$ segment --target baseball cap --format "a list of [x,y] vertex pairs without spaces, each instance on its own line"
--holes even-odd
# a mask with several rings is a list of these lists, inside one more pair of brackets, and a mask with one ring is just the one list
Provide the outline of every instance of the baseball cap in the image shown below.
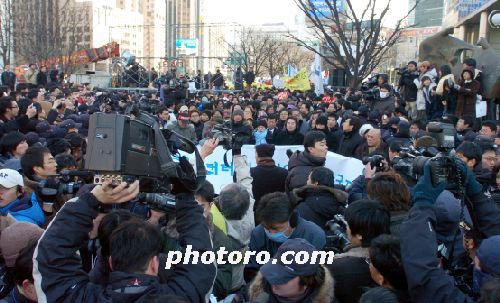
[[23,178],[19,172],[15,170],[11,169],[0,169],[0,185],[6,188],[11,188],[18,185],[20,186],[24,186],[24,183]]
[[[275,257],[266,264],[261,267],[260,271],[264,278],[272,285],[280,285],[288,283],[289,281],[298,276],[307,276],[314,275],[320,267],[320,264],[312,264],[308,262],[304,264],[298,264],[293,258],[300,252],[306,252],[308,256],[312,256],[313,252],[317,249],[305,239],[295,238],[286,241],[279,247]],[[292,262],[289,264],[282,263],[281,257],[287,252],[294,252],[294,254],[288,254],[285,259]]]

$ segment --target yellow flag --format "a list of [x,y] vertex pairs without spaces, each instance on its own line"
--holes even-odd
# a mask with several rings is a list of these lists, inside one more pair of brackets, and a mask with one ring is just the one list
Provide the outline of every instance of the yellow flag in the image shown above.
[[291,77],[285,81],[285,88],[295,91],[297,90],[304,91],[310,90],[311,88],[309,80],[309,76],[306,70],[302,69],[301,71],[292,77]]

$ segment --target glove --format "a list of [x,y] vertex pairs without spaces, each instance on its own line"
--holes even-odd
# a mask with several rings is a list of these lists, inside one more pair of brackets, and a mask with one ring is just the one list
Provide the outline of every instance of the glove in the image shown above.
[[469,196],[473,196],[481,192],[482,190],[482,186],[477,180],[473,172],[462,160],[458,159],[455,162],[458,169],[462,176],[464,181],[465,181],[466,191],[466,195]]
[[446,187],[448,183],[444,182],[439,184],[434,188],[431,177],[431,170],[429,164],[430,163],[426,163],[424,167],[424,175],[420,178],[418,182],[413,189],[413,194],[412,198],[413,202],[413,205],[434,205],[437,198]]
[[458,90],[462,87],[460,85],[456,84],[453,85],[453,86],[455,90]]
[[196,175],[194,171],[193,167],[189,162],[185,156],[179,158],[179,163],[176,168],[177,172],[177,178],[172,178],[171,181],[173,187],[171,193],[175,195],[186,193],[193,193],[196,189]]

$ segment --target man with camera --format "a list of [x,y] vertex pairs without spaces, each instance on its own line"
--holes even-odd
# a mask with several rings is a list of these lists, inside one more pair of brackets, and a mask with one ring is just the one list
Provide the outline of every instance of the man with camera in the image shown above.
[[410,61],[405,69],[400,70],[399,74],[401,75],[399,82],[399,86],[402,91],[403,98],[406,103],[406,110],[408,111],[408,115],[414,120],[416,119],[417,115],[416,99],[417,97],[417,88],[413,81],[418,78],[419,75],[417,71],[417,63],[414,61]]
[[[435,205],[437,198],[448,185],[445,181],[437,184],[432,183],[433,168],[427,164],[424,168],[424,174],[414,188],[412,200],[413,206],[410,211],[408,219],[401,225],[401,234],[406,236],[401,238],[401,251],[403,263],[407,275],[409,291],[412,302],[475,302],[472,298],[463,293],[460,289],[456,287],[454,279],[441,268],[435,253],[438,251],[435,229],[437,212]],[[500,254],[498,250],[500,243],[500,210],[494,202],[483,194],[482,187],[476,179],[473,172],[461,161],[457,159],[456,165],[466,190],[466,195],[472,206],[473,211],[471,215],[474,222],[474,228],[476,235],[483,239],[474,257],[473,280],[473,287],[477,292],[488,281],[500,275]]]
[[[166,264],[159,264],[158,256],[162,245],[161,233],[157,227],[144,221],[134,220],[122,224],[111,234],[109,263],[112,270],[109,284],[105,287],[91,283],[87,274],[82,269],[81,260],[76,251],[87,238],[94,219],[103,205],[128,202],[139,194],[139,181],[130,184],[122,183],[115,187],[108,180],[93,189],[91,193],[85,194],[76,200],[67,202],[59,212],[40,240],[34,255],[34,275],[39,302],[152,302],[160,296],[173,294],[181,297],[190,302],[205,302],[207,294],[212,286],[215,275],[215,265],[199,263],[178,264],[173,270],[170,280],[165,284],[160,283],[158,277],[158,268]],[[176,194],[176,222],[181,246],[183,250],[189,245],[201,254],[212,249],[208,227],[203,216],[203,209],[196,203],[193,193],[180,184],[173,187]]]

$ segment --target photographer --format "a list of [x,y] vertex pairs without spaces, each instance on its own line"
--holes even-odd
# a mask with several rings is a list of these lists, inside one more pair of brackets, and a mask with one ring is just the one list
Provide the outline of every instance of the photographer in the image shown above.
[[[410,296],[413,302],[474,302],[472,299],[458,289],[453,278],[440,268],[436,253],[438,249],[435,229],[436,223],[436,210],[434,205],[437,198],[448,185],[444,182],[434,186],[431,180],[431,170],[429,165],[425,165],[423,175],[415,187],[412,198],[413,206],[410,211],[408,220],[401,225],[401,234],[406,235],[401,240],[401,253],[407,277]],[[473,206],[472,216],[476,218],[477,226],[473,226],[480,236],[485,237],[476,253],[474,271],[475,289],[479,290],[482,285],[493,276],[498,276],[500,272],[498,266],[500,258],[498,247],[500,240],[500,210],[495,204],[482,193],[482,187],[476,180],[472,171],[461,161],[457,160],[458,168],[465,182],[466,194]]]
[[[105,181],[102,186],[98,185],[89,193],[82,196],[76,201],[66,203],[40,240],[34,256],[34,273],[35,283],[40,291],[37,296],[44,302],[93,302],[122,301],[151,302],[160,295],[174,294],[182,297],[190,302],[205,302],[215,276],[215,264],[179,264],[173,269],[173,273],[167,284],[160,284],[158,276],[159,263],[159,254],[162,240],[159,228],[142,221],[131,221],[119,226],[110,236],[110,265],[112,269],[109,286],[105,287],[90,283],[88,275],[82,270],[81,261],[76,251],[87,237],[95,217],[101,204],[123,203],[134,199],[139,192],[139,181],[132,184],[123,183],[113,189],[110,182]],[[192,245],[194,251],[204,252],[212,249],[208,228],[201,209],[195,201],[192,193],[187,191],[182,185],[175,189],[178,193],[176,201],[176,209],[177,229],[180,234],[181,246]],[[71,237],[64,236],[71,233]]]
[[399,82],[399,87],[402,91],[403,99],[406,103],[406,109],[410,118],[414,121],[417,117],[417,109],[416,105],[417,93],[417,87],[413,81],[418,78],[417,65],[416,61],[411,61],[407,63],[407,67],[399,72],[401,75]]
[[369,267],[365,260],[369,255],[369,248],[373,239],[382,234],[386,234],[390,232],[390,214],[380,202],[371,200],[361,200],[351,204],[346,210],[345,217],[347,224],[347,236],[351,244],[346,248],[344,253],[336,255],[332,264],[327,265],[336,282],[335,285],[335,295],[338,301],[342,303],[356,303],[361,296],[363,288],[374,286],[374,282],[371,278]]

